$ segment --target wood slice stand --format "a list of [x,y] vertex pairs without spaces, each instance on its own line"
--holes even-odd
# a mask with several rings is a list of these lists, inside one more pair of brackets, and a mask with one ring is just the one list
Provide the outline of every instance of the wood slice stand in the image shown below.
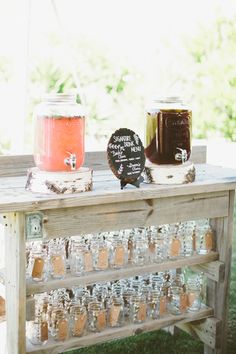
[[148,183],[161,184],[165,184],[169,185],[174,184],[185,184],[193,182],[195,179],[196,174],[194,165],[190,160],[185,163],[180,165],[170,165],[172,164],[164,165],[157,165],[146,161],[145,172],[145,181]]
[[92,170],[86,167],[81,167],[79,170],[70,172],[52,172],[42,171],[35,167],[29,169],[27,174],[27,178],[26,189],[32,192],[46,194],[66,194],[79,193],[92,190]]

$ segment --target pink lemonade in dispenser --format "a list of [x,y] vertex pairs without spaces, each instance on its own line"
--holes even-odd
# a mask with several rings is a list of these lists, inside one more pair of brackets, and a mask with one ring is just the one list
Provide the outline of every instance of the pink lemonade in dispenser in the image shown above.
[[47,96],[47,101],[37,107],[35,114],[35,151],[34,156],[36,165],[40,170],[53,172],[78,170],[82,165],[84,161],[84,146],[85,124],[85,117],[81,112],[80,106],[76,103],[74,95],[56,94]]

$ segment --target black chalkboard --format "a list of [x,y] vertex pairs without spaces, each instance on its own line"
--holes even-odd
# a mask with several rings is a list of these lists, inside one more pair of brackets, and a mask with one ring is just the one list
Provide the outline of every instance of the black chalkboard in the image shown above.
[[129,129],[125,128],[121,128],[113,133],[110,138],[108,144],[107,148],[107,152],[108,162],[112,171],[117,178],[121,180],[121,190],[128,183],[132,184],[138,187],[143,180],[141,176],[145,165],[145,159],[144,148],[142,142],[137,134],[133,131]]

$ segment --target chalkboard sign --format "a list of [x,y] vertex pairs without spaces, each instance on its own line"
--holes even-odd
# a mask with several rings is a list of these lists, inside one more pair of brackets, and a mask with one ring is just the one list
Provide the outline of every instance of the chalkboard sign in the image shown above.
[[142,143],[138,135],[133,131],[129,129],[125,128],[121,128],[113,133],[108,143],[107,152],[108,162],[112,171],[117,178],[121,180],[121,190],[127,183],[135,185],[137,188],[143,180],[142,174],[145,164],[145,159],[144,148]]

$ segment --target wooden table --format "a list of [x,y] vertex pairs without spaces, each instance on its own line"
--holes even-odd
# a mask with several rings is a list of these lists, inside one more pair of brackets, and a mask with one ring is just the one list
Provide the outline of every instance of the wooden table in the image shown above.
[[[1,221],[5,227],[6,258],[5,273],[1,278],[6,288],[7,347],[9,354],[40,353],[59,353],[73,348],[77,348],[113,339],[162,328],[174,324],[200,338],[204,343],[204,353],[225,353],[228,298],[230,273],[234,196],[236,185],[236,171],[205,164],[205,150],[202,146],[193,149],[192,160],[196,163],[197,175],[196,181],[192,184],[173,186],[142,184],[139,189],[130,186],[121,191],[119,187],[119,183],[108,169],[105,160],[105,153],[87,153],[86,165],[94,169],[94,191],[73,195],[52,196],[32,194],[24,190],[26,179],[26,169],[33,166],[32,156],[0,157],[0,205]],[[205,273],[207,277],[207,306],[192,314],[188,313],[178,316],[169,315],[161,319],[149,321],[139,325],[130,324],[121,328],[107,329],[101,333],[89,334],[80,338],[72,338],[62,344],[49,340],[45,346],[33,346],[27,343],[25,336],[25,322],[32,317],[33,305],[32,294],[62,287],[68,287],[123,278],[145,273],[161,271],[170,268],[178,268],[189,265]],[[32,240],[36,237],[47,239],[58,237],[67,237],[84,233],[117,230],[141,226],[157,225],[182,221],[201,219],[210,217],[212,225],[216,232],[216,250],[206,255],[198,255],[158,264],[149,264],[144,267],[130,266],[124,269],[101,272],[94,272],[79,278],[68,275],[65,279],[36,283],[25,283],[25,245],[27,240]]]

